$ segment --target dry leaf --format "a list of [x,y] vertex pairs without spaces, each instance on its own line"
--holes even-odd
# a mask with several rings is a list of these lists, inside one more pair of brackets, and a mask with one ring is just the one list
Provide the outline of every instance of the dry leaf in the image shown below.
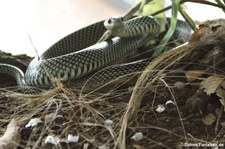
[[209,26],[208,24],[203,24],[199,25],[199,28],[197,28],[189,39],[189,43],[191,43],[199,41],[199,40],[202,36],[206,28],[210,27]]
[[202,87],[207,94],[208,95],[209,95],[216,92],[217,89],[221,84],[224,80],[224,77],[216,76],[211,76],[207,78],[201,83],[201,89]]
[[135,149],[144,149],[146,148],[142,146],[137,144],[134,144],[133,147]]
[[207,78],[201,83],[201,88],[202,88],[205,90],[203,91],[207,93],[207,95],[213,94],[211,93],[216,93],[217,97],[218,96],[221,103],[224,107],[224,112],[225,110],[225,84],[224,77],[216,76],[211,76]]
[[18,121],[17,121],[14,119],[12,119],[10,123],[7,126],[6,132],[4,134],[0,139],[0,149],[16,149],[20,141],[20,135],[18,131],[19,127],[19,125]]
[[216,116],[215,118],[214,114],[210,113],[208,115],[203,118],[202,119],[203,123],[206,125],[210,125],[216,121]]
[[187,71],[185,74],[187,81],[188,82],[192,82],[193,81],[204,73],[204,71],[202,70],[193,70],[191,71]]

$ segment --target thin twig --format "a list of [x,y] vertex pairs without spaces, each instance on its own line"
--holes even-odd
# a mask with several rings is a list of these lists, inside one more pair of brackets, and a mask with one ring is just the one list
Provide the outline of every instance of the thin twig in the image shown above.
[[34,48],[36,55],[38,59],[39,61],[40,59],[40,57],[37,51],[38,51],[34,44],[32,39],[29,33],[28,35],[29,39],[33,48]]
[[178,115],[179,115],[180,120],[184,135],[185,141],[187,142],[188,141],[185,128],[182,118],[181,112],[178,106],[178,104],[176,100],[175,96],[172,90],[165,80],[163,78],[159,78],[159,80],[161,80],[165,85],[168,89],[173,99],[173,100],[175,103]]
[[153,0],[144,0],[142,1],[141,1],[134,6],[123,15],[123,18],[125,21],[130,19],[134,14],[135,13],[142,7],[146,4],[152,1]]
[[221,6],[224,12],[225,12],[225,5],[219,0],[215,0],[219,6]]
[[189,16],[185,10],[185,8],[183,4],[181,4],[179,8],[179,11],[183,17],[192,29],[193,30],[194,30],[198,27],[197,26],[190,16]]
[[214,132],[217,133],[218,133],[219,128],[221,120],[221,118],[223,114],[224,110],[224,106],[222,105],[220,109],[219,114],[217,118],[217,120]]
[[[191,2],[195,3],[204,4],[216,7],[220,8],[224,8],[219,5],[208,1],[198,0],[181,0],[180,4],[186,3],[187,2]],[[153,16],[154,16],[168,10],[172,8],[171,4],[170,6],[168,6],[162,9],[151,14]]]

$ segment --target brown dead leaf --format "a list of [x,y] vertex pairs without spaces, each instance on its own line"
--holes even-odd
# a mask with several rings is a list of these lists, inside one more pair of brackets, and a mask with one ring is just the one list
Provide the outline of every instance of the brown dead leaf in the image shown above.
[[216,92],[217,89],[221,84],[224,80],[224,77],[216,76],[211,76],[207,78],[201,83],[201,89],[202,87],[207,94],[208,95],[209,95]]
[[12,119],[10,123],[7,126],[6,132],[4,134],[0,139],[0,149],[16,149],[20,141],[20,135],[18,131],[19,127],[19,125],[18,121],[17,121],[14,119]]
[[225,110],[225,82],[224,77],[218,76],[211,76],[207,78],[201,83],[201,88],[202,88],[205,90],[203,91],[207,93],[207,95],[213,94],[211,93],[216,93],[216,94],[220,99],[221,104],[224,106],[224,112]]
[[202,24],[198,26],[200,27],[199,28],[195,30],[191,37],[189,39],[189,43],[197,42],[202,36],[206,28],[210,27],[209,26],[208,24]]
[[185,74],[187,81],[188,82],[192,82],[193,81],[204,73],[204,71],[202,70],[190,70],[192,71],[187,71]]
[[216,116],[215,118],[214,114],[210,113],[208,115],[203,118],[202,119],[202,120],[205,125],[209,125],[213,124],[216,120]]
[[142,146],[137,144],[134,144],[133,147],[135,149],[143,149],[146,148]]

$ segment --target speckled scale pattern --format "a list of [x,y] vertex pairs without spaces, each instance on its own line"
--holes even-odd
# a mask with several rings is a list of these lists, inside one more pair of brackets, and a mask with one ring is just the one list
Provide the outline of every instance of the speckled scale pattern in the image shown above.
[[103,24],[104,22],[105,21],[101,21],[96,23],[79,30],[72,33],[63,38],[57,42],[53,45],[40,56],[42,60],[43,59],[51,58],[55,57],[71,53],[85,48],[90,46],[94,44],[99,40],[102,35],[106,30],[106,29]]
[[79,83],[83,83],[87,81],[92,84],[99,84],[107,82],[125,75],[128,74],[142,71],[148,64],[150,61],[151,60],[147,58],[145,59],[139,60],[134,62],[122,64],[117,65],[113,65],[105,68],[93,74],[87,76],[79,80],[76,81]]
[[[52,46],[43,54],[39,60],[36,58],[32,61],[28,67],[24,77],[26,85],[51,85],[53,78],[56,78],[63,82],[64,81],[72,80],[77,79],[92,72],[96,71],[114,62],[127,55],[134,50],[146,44],[152,37],[157,31],[159,27],[157,21],[153,18],[148,17],[148,18],[143,19],[144,23],[143,22],[144,27],[137,29],[137,28],[128,32],[145,33],[143,34],[131,37],[115,37],[106,42],[95,44],[105,31],[102,21],[87,27],[71,34],[65,37]],[[124,75],[130,72],[139,71],[144,69],[147,63],[140,62],[142,63],[135,62],[133,63],[110,67],[109,67],[98,72],[92,79],[92,81],[97,83],[107,81],[119,76]],[[12,69],[5,65],[0,65],[0,72],[9,74],[10,75],[17,79],[18,84],[24,84],[23,73],[18,69],[16,67]],[[178,27],[175,32],[175,37],[180,37],[185,36],[184,41],[188,38],[185,37],[191,34],[186,32],[189,30],[190,32],[190,27],[185,23],[181,23],[180,25],[178,21]],[[137,27],[143,23],[129,21],[130,22],[125,25],[128,29],[131,24],[134,26],[137,25]],[[153,31],[149,33],[151,34],[146,34],[145,29],[150,29]],[[144,22],[148,20],[148,23]],[[146,23],[150,25],[146,25]]]
[[[52,83],[51,78],[56,78],[62,81],[66,81],[80,78],[81,77],[108,65],[113,62],[127,55],[134,50],[146,44],[151,37],[152,39],[152,34],[148,34],[140,35],[132,37],[115,37],[106,42],[102,42],[98,44],[95,44],[96,40],[98,40],[105,31],[100,27],[102,23],[97,23],[83,29],[79,31],[69,35],[58,42],[49,49],[47,53],[44,54],[40,60],[35,59],[29,65],[25,74],[25,82],[29,85],[51,85]],[[148,17],[148,19],[144,18],[139,18],[139,22],[144,21],[144,23],[158,22],[153,18]],[[93,45],[87,48],[83,48],[86,46]],[[78,51],[80,47],[81,51]],[[137,21],[136,19],[133,23]]]
[[74,53],[69,54],[55,58],[51,58],[46,60],[36,61],[32,61],[27,70],[25,76],[25,80],[27,84],[34,85],[50,85],[51,82],[48,76],[53,76],[58,79],[66,77],[66,81],[79,78],[87,74],[105,66],[127,55],[134,50],[143,45],[147,42],[151,35],[146,35],[142,37],[124,38],[115,37],[109,42],[103,42]]
[[[160,25],[157,20],[150,16],[144,16],[140,17],[137,17],[132,19],[128,21],[124,24],[125,28],[123,31],[124,36],[134,36],[142,34],[150,33],[154,35],[156,35],[158,34],[160,29]],[[141,18],[142,21],[136,21]]]
[[[134,62],[123,64],[112,66],[110,66],[99,71],[95,73],[82,78],[76,81],[78,83],[83,83],[87,81],[92,84],[96,84],[108,82],[117,78],[128,74],[133,73],[144,70],[147,65],[150,61],[150,59],[143,59],[145,60],[141,60]],[[177,26],[175,31],[173,35],[173,38],[176,40],[180,39],[179,43],[183,43],[187,41],[193,31],[187,23],[179,20],[177,20]],[[170,20],[171,19],[167,18],[167,21],[170,22]]]
[[[187,23],[180,20],[177,20],[177,25],[171,40],[179,40],[178,42],[182,43],[187,42],[190,36],[193,32],[193,31]],[[167,18],[167,22],[170,22],[171,19],[169,18]]]
[[4,64],[0,63],[0,72],[4,74],[7,74],[16,79],[18,85],[24,85],[25,83],[24,84],[23,79],[24,75],[22,71],[16,67],[8,64]]

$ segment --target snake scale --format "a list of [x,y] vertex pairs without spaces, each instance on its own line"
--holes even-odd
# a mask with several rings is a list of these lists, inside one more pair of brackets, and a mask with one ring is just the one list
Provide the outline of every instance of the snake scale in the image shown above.
[[[125,22],[121,19],[109,19],[105,21],[101,21],[93,24],[68,35],[57,42],[47,50],[38,58],[34,58],[29,65],[24,75],[20,69],[14,66],[7,64],[0,64],[0,73],[4,73],[14,77],[19,85],[28,85],[35,86],[39,85],[44,86],[48,86],[53,84],[53,78],[59,79],[62,82],[66,82],[70,80],[76,80],[93,72],[100,70],[99,73],[92,78],[94,83],[105,81],[113,77],[116,77],[129,72],[142,70],[146,65],[145,60],[142,60],[128,64],[119,65],[119,66],[101,70],[99,69],[103,68],[127,55],[138,48],[145,45],[151,39],[159,33],[160,25],[156,19],[150,16],[143,16],[134,18]],[[187,24],[178,22],[177,33],[182,35],[179,36],[184,37],[190,35],[190,29]],[[98,43],[97,42],[106,30],[104,23],[112,31],[116,29],[117,33],[112,32],[112,35],[117,36],[105,41]]]

